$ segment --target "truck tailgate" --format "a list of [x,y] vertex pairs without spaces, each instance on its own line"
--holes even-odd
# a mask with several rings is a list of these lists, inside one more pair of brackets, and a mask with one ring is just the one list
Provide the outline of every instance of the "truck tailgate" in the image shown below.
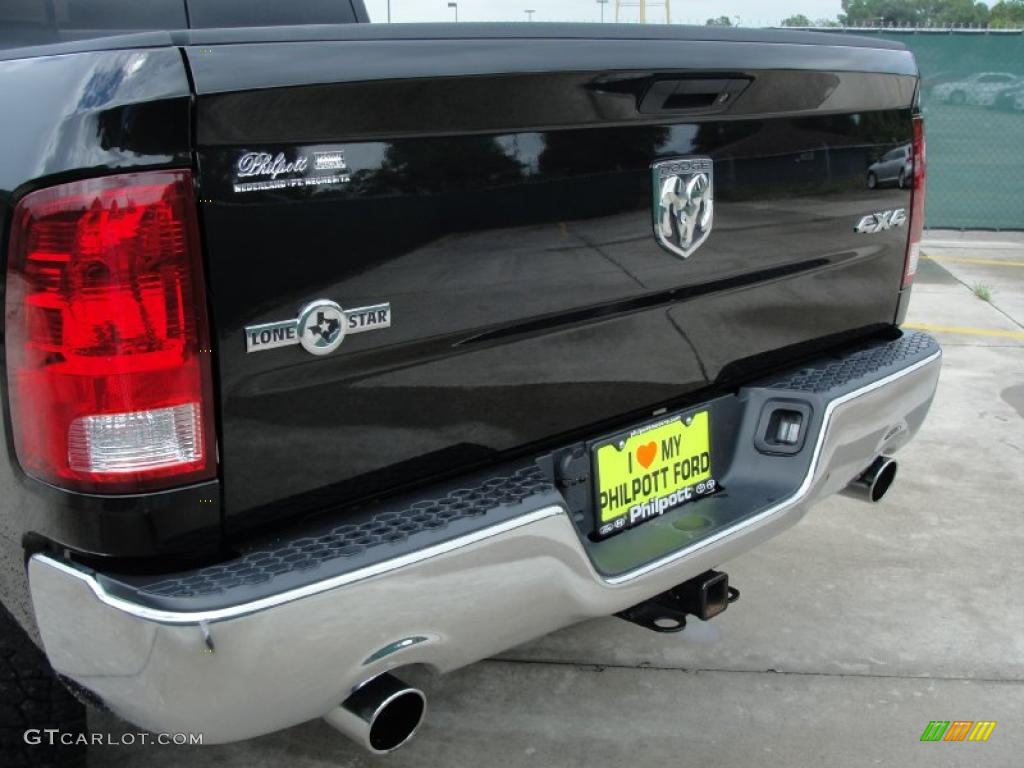
[[[228,529],[301,510],[367,497],[640,416],[713,384],[722,385],[893,323],[904,265],[907,227],[859,234],[857,222],[872,213],[909,208],[910,192],[896,185],[867,188],[868,166],[910,140],[916,69],[908,52],[842,37],[738,33],[711,40],[705,31],[674,28],[552,26],[526,33],[520,28],[435,25],[397,30],[369,27],[293,32],[267,42],[198,32],[186,52],[196,88],[196,129],[203,227],[220,383],[221,461]],[[685,259],[663,246],[653,234],[657,162],[692,157],[711,159],[715,210],[710,236]],[[335,302],[347,310],[390,305],[390,327],[360,328],[329,355],[312,355],[286,335],[251,352],[246,328],[296,321],[302,308],[319,299]]]

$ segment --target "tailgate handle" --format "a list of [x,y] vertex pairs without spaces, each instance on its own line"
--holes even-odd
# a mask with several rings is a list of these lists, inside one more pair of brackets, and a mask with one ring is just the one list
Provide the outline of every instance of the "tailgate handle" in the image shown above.
[[639,112],[647,114],[709,112],[724,110],[751,82],[746,78],[675,78],[658,80],[650,87],[640,103]]

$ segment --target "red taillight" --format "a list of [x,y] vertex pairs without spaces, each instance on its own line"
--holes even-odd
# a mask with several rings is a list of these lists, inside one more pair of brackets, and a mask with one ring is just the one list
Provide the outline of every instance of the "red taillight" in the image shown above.
[[82,491],[121,493],[162,488],[215,477],[216,467],[209,341],[191,174],[187,171],[163,171],[106,177],[51,187],[24,196],[14,211],[6,283],[6,355],[13,440],[19,461],[27,474],[56,485]]
[[912,284],[917,270],[920,253],[920,245],[923,235],[926,192],[926,147],[923,118],[916,114],[913,118],[913,177],[911,211],[908,243],[903,281],[904,289]]

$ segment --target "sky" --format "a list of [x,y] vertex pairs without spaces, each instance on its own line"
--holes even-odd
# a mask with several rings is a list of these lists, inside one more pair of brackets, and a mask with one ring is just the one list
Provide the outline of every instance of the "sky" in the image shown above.
[[[840,0],[671,0],[672,23],[703,23],[707,18],[727,15],[745,26],[777,25],[785,17],[801,13],[813,20],[820,18],[834,18],[840,11]],[[526,21],[525,9],[534,9],[533,21],[600,21],[601,8],[595,0],[458,0],[459,21]],[[453,21],[455,11],[447,7],[449,0],[391,0],[392,22],[409,22]],[[387,0],[365,0],[372,22],[387,21]],[[648,2],[648,20],[663,22],[665,14],[664,6],[653,6]],[[623,7],[621,20],[637,21],[639,9]],[[616,0],[611,0],[605,7],[605,20],[613,20]],[[631,1],[635,6],[639,0],[623,0],[624,4]]]

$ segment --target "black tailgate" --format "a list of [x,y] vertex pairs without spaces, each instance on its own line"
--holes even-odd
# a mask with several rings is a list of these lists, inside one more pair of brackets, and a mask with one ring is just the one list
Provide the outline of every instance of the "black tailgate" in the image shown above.
[[[219,365],[225,507],[232,522],[372,495],[616,421],[829,343],[893,323],[907,237],[906,226],[871,235],[854,233],[856,222],[872,212],[909,207],[909,192],[894,186],[867,189],[867,170],[883,153],[908,142],[916,70],[908,52],[837,37],[741,33],[710,41],[707,31],[653,27],[519,26],[367,27],[284,33],[274,42],[197,38],[187,52],[197,91],[197,133],[205,241]],[[653,236],[653,163],[693,155],[712,159],[715,216],[709,239],[686,260],[664,249]],[[390,328],[350,336],[330,355],[313,356],[297,344],[247,353],[246,327],[297,319],[301,308],[322,298],[348,309],[391,304]]]

